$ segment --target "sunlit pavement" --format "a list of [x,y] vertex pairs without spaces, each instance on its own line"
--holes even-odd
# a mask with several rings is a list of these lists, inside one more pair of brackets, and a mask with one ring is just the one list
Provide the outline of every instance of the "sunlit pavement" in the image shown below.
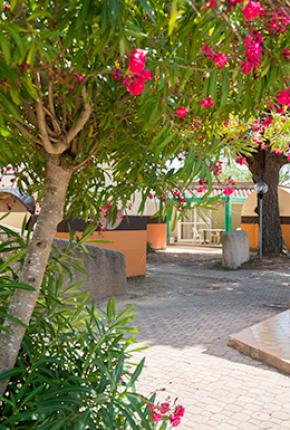
[[186,413],[183,421],[179,428],[183,430],[213,430],[290,429],[290,378],[261,363],[241,354],[226,345],[228,335],[287,309],[290,290],[290,268],[284,266],[273,270],[256,270],[222,271],[220,265],[220,250],[214,248],[212,252],[202,252],[197,250],[184,254],[184,251],[153,254],[149,260],[147,277],[129,280],[129,297],[120,303],[135,303],[138,312],[135,324],[142,329],[142,337],[149,347],[145,352],[147,366],[140,380],[139,389],[146,394],[156,389],[165,388],[172,397],[178,396],[179,400],[186,408]]

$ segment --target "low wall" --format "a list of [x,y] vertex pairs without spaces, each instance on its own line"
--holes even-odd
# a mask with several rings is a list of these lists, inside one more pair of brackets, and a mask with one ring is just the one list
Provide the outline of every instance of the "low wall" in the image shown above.
[[[114,296],[121,296],[126,294],[126,286],[127,284],[125,266],[125,257],[119,252],[115,252],[110,250],[99,248],[95,246],[87,245],[88,253],[84,253],[81,249],[75,249],[73,256],[83,261],[83,266],[88,273],[85,274],[71,267],[74,278],[74,282],[83,281],[83,285],[81,288],[85,291],[90,291],[92,298],[96,300],[105,299]],[[60,238],[55,238],[53,242],[56,246],[62,250],[66,248],[68,241]]]
[[[257,250],[259,246],[259,228],[258,221],[255,223],[245,223],[245,222],[241,224],[241,229],[247,232],[248,236],[249,246],[251,250]],[[288,249],[290,249],[290,224],[283,224],[282,222],[281,226],[283,238],[284,242]]]

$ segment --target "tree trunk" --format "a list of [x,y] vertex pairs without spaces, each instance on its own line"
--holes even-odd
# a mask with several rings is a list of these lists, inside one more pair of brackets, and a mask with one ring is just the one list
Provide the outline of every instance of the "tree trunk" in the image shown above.
[[262,231],[263,235],[263,241],[262,248],[263,254],[271,256],[277,256],[281,253],[283,246],[282,230],[281,229],[279,207],[278,190],[280,169],[284,163],[284,158],[280,156],[267,151],[258,151],[247,159],[249,169],[251,171],[254,183],[262,181],[268,185],[269,189],[264,195],[263,200],[263,215],[262,219],[263,223]]
[[[30,285],[34,287],[35,291],[16,290],[11,299],[9,307],[9,314],[22,321],[25,325],[29,324],[40,290],[52,245],[53,238],[56,232],[58,223],[63,219],[63,211],[66,194],[72,172],[60,166],[58,157],[49,156],[42,206],[32,238],[29,244],[22,272],[19,281]],[[7,319],[4,324],[8,328],[8,332],[0,334],[0,374],[14,368],[15,364],[26,329],[14,321]],[[8,380],[0,382],[0,395],[4,393],[7,386]]]

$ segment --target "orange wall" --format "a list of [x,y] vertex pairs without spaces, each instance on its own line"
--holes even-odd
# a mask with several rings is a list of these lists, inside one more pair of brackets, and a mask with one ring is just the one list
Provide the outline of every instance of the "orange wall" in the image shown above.
[[164,223],[161,224],[155,223],[151,224],[147,224],[147,240],[150,244],[152,248],[157,250],[161,249],[165,249],[167,244],[166,241],[166,224]]
[[[88,242],[88,245],[93,245],[104,248],[118,251],[124,254],[126,263],[126,272],[128,277],[145,275],[146,269],[146,254],[147,230],[116,230],[114,231],[96,232],[92,234],[91,239],[94,240],[105,240],[111,242],[107,244],[99,243],[92,243]],[[59,232],[55,235],[60,238],[69,238],[69,234]]]
[[[249,245],[250,249],[258,249],[259,239],[258,234],[259,236],[259,229],[258,224],[247,224],[243,223],[245,224],[241,224],[241,229],[247,232],[248,234]],[[288,249],[289,247],[290,249],[290,225],[288,224],[283,224],[281,225],[283,238]]]

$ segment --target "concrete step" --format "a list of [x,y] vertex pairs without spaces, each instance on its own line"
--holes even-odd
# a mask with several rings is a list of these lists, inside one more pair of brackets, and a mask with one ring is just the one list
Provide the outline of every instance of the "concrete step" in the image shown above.
[[290,374],[290,309],[277,315],[243,330],[238,333],[229,336],[228,345],[233,347],[243,353],[274,367],[283,372]]

